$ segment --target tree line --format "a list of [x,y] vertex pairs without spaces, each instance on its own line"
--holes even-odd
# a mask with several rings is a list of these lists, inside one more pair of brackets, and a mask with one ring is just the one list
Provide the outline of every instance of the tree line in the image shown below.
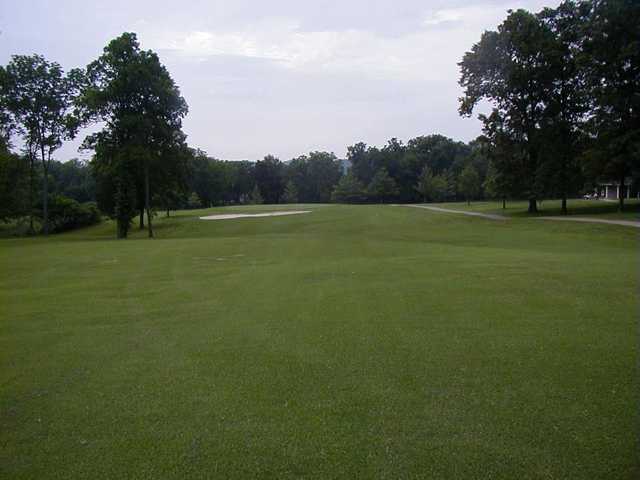
[[484,194],[491,195],[490,189],[483,188],[488,166],[488,160],[481,144],[474,141],[467,145],[438,134],[410,139],[407,144],[394,138],[381,148],[360,143],[348,147],[347,159],[338,159],[334,153],[315,151],[283,162],[270,154],[257,162],[243,161],[224,161],[209,157],[202,151],[194,152],[187,183],[190,194],[187,205],[204,207],[238,203],[325,203],[329,202],[358,203],[438,201],[479,198]]
[[[332,153],[315,151],[283,162],[270,154],[256,162],[219,160],[187,145],[181,122],[189,109],[179,89],[154,52],[141,49],[135,34],[125,33],[108,43],[99,57],[85,67],[64,72],[60,65],[37,55],[15,55],[0,71],[0,217],[5,222],[27,219],[28,231],[57,231],[97,220],[97,209],[116,220],[118,238],[126,237],[134,219],[153,236],[152,220],[156,211],[241,203],[386,202],[413,202],[508,198],[527,198],[532,213],[542,198],[561,198],[564,213],[567,199],[593,188],[598,180],[615,179],[621,186],[620,209],[624,201],[624,186],[630,177],[638,188],[640,144],[640,3],[632,0],[565,1],[556,8],[533,13],[523,10],[511,11],[495,31],[486,31],[460,62],[462,94],[459,113],[469,117],[483,100],[490,103],[492,111],[479,115],[484,134],[467,144],[437,134],[411,138],[405,143],[393,137],[380,148],[360,142],[348,147],[346,159],[339,159]],[[74,138],[80,129],[95,123],[103,128],[85,138],[81,147],[94,153],[89,162],[58,163],[53,157],[64,141]],[[21,138],[21,148],[17,152],[11,140]]]
[[586,183],[602,180],[616,180],[620,186],[619,205],[623,209],[625,184],[629,177],[637,184],[640,152],[640,4],[637,0],[563,1],[556,9],[546,8],[536,14],[523,10],[511,11],[495,31],[486,31],[459,64],[461,70],[460,85],[465,89],[460,101],[460,115],[469,116],[483,99],[492,105],[491,113],[479,115],[488,149],[493,188],[504,197],[518,195],[529,199],[529,212],[535,212],[538,198],[562,198],[562,209],[565,214],[567,198],[579,192]]
[[[148,235],[153,237],[152,218],[152,195],[162,199],[181,189],[186,178],[186,168],[189,152],[181,122],[187,111],[187,105],[170,75],[154,52],[141,49],[134,33],[124,33],[106,46],[99,58],[82,69],[77,68],[65,73],[58,63],[49,61],[39,55],[14,55],[8,65],[0,68],[0,175],[0,184],[6,187],[12,177],[20,181],[22,188],[9,191],[13,208],[5,218],[22,214],[29,218],[29,231],[34,232],[34,217],[38,218],[44,235],[51,231],[50,205],[52,201],[82,213],[92,207],[72,204],[67,197],[52,197],[50,190],[54,154],[65,140],[73,139],[80,128],[93,124],[101,124],[103,129],[84,138],[83,148],[94,151],[90,166],[95,188],[95,197],[102,211],[116,220],[118,238],[126,237],[134,217],[139,214],[142,223],[146,212]],[[21,137],[23,148],[18,154],[12,152],[11,140],[17,136]]]

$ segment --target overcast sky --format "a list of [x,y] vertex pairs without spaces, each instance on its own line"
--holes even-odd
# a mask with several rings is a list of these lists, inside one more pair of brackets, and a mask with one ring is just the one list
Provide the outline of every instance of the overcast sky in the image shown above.
[[[332,151],[343,158],[347,146],[360,141],[381,146],[392,136],[403,140],[420,135],[439,133],[467,142],[481,133],[478,119],[458,117],[457,100],[461,93],[457,63],[485,29],[494,29],[506,15],[506,10],[522,7],[534,11],[559,3],[554,0],[471,1],[387,0],[316,0],[312,2],[297,0],[185,0],[180,2],[160,0],[60,1],[1,0],[0,5],[0,63],[6,64],[12,54],[38,53],[68,68],[85,65],[98,56],[108,41],[125,31],[136,32],[143,48],[156,51],[178,85],[190,108],[183,125],[190,145],[221,159],[259,159],[270,152],[284,160],[312,150]],[[56,156],[60,161],[80,156],[77,142],[67,142]]]

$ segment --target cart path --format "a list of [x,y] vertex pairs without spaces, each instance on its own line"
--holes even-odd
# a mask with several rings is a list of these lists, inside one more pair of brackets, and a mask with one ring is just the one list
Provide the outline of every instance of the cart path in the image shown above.
[[493,220],[507,220],[510,218],[505,216],[496,214],[492,214],[476,212],[472,212],[460,210],[448,209],[439,207],[423,205],[407,204],[402,206],[426,209],[428,210],[446,213],[451,213],[460,214],[485,218]]
[[251,214],[247,213],[229,214],[217,214],[200,217],[199,216],[200,220],[223,220],[245,218],[251,218],[268,217],[281,216],[302,214],[307,213],[312,213],[308,210],[287,210],[285,211],[278,211],[262,213],[257,213]]
[[603,219],[592,217],[580,217],[542,216],[537,219],[548,220],[571,221],[575,222],[594,223],[608,224],[613,225],[626,226],[631,227],[640,228],[640,221],[618,220],[611,220]]

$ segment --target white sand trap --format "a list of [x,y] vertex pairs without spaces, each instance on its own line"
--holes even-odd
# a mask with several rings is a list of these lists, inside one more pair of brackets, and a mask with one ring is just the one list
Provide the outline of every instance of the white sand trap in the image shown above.
[[293,210],[283,211],[270,212],[254,214],[222,214],[199,217],[202,220],[222,220],[244,218],[271,217],[274,216],[281,216],[301,214],[307,213],[311,213],[311,211]]

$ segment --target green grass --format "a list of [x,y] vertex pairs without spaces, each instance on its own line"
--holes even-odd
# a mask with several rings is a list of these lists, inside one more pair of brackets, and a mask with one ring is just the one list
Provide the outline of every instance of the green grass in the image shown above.
[[[507,201],[506,209],[502,209],[502,201],[486,201],[472,202],[469,206],[466,202],[432,204],[441,207],[486,213],[491,213],[515,217],[550,216],[561,216],[561,200],[546,200],[539,203],[539,212],[535,214],[527,214],[528,203],[524,201]],[[587,216],[613,220],[631,220],[640,221],[640,201],[636,199],[625,199],[625,208],[623,212],[618,211],[618,204],[614,201],[573,199],[568,201],[568,215],[575,216]]]
[[[0,477],[9,479],[78,478],[377,478],[638,479],[638,230],[617,226],[535,221],[521,217],[506,223],[386,205],[379,206],[308,206],[314,213],[297,216],[203,222],[191,211],[157,221],[157,239],[148,240],[138,231],[128,241],[113,240],[114,226],[110,223],[49,238],[0,239]],[[282,209],[267,206],[238,209],[212,209],[206,213]]]

